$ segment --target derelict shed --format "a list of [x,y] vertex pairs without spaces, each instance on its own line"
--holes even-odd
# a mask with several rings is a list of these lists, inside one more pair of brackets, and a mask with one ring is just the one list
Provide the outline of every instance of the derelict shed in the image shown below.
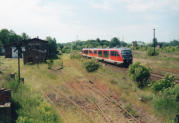
[[48,56],[48,41],[42,40],[37,38],[33,38],[33,39],[24,40],[14,43],[10,44],[5,46],[5,57],[8,58],[16,58],[18,57],[18,53],[17,50],[15,50],[17,46],[20,46],[22,50],[21,56],[23,57],[24,63],[25,64],[30,62],[33,63],[37,63],[46,61],[46,60]]
[[25,45],[23,46],[25,46],[24,59],[24,64],[28,63],[29,62],[35,63],[42,62],[46,61],[46,60],[48,56],[48,43],[47,41],[36,38],[33,39],[25,40],[24,41]]

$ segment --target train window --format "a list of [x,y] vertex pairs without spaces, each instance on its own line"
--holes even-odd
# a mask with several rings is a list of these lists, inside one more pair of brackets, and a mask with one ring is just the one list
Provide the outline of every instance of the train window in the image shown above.
[[109,52],[107,51],[102,52],[104,53],[104,57],[107,58],[109,56]]
[[98,51],[94,50],[94,54],[97,54],[97,52]]
[[91,49],[90,51],[89,49],[89,53],[92,53]]
[[115,56],[119,56],[118,52],[115,51]]
[[84,53],[87,54],[88,54],[88,50],[84,50]]
[[118,52],[116,51],[111,51],[110,54],[112,56],[119,56]]
[[115,56],[115,51],[111,51],[110,54],[111,56]]
[[98,56],[101,57],[102,57],[102,51],[98,51]]

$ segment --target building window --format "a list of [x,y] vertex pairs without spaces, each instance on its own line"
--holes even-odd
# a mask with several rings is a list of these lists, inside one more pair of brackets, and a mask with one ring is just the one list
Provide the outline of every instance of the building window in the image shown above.
[[109,54],[109,52],[107,51],[102,52],[104,53],[104,58],[108,58]]
[[98,51],[98,57],[102,57],[102,51]]

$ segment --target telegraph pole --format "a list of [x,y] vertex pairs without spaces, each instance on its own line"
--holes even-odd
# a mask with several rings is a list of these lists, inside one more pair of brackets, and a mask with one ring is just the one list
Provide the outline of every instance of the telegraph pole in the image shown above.
[[154,36],[153,40],[154,52],[154,56],[155,54],[155,42],[156,44],[155,32],[156,29],[154,27],[153,32],[154,30],[153,35]]
[[20,84],[20,54],[21,54],[20,50],[20,46],[19,45],[17,49],[18,53],[18,80]]

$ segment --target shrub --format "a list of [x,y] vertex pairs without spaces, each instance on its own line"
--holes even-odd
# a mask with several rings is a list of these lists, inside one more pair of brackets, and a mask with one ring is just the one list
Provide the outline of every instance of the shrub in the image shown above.
[[145,66],[142,65],[138,62],[129,66],[129,75],[132,80],[137,82],[139,88],[141,88],[145,86],[146,85],[147,85],[149,77],[150,77],[150,69],[145,67]]
[[154,107],[156,111],[165,116],[169,119],[175,119],[173,118],[177,115],[175,114],[179,114],[179,102],[177,100],[177,95],[179,95],[179,87],[178,85],[172,88],[168,88],[163,90],[162,93],[159,93],[154,101]]
[[159,55],[159,51],[155,50],[155,54],[153,48],[148,48],[147,51],[147,55],[150,56],[155,56]]
[[176,84],[174,83],[175,77],[172,75],[167,75],[162,79],[153,84],[152,88],[154,92],[162,91],[164,89],[169,88],[174,86]]
[[51,69],[53,65],[53,60],[47,60],[48,68],[49,69]]
[[84,62],[85,69],[89,72],[93,72],[97,70],[98,70],[99,66],[100,66],[98,62],[95,60],[92,60]]
[[[41,98],[41,96],[36,93],[32,91],[32,89],[28,87],[29,86],[23,84],[19,84],[17,88],[15,93],[13,90],[11,100],[12,98],[12,122],[23,123],[57,123],[61,122],[56,113],[55,109],[54,109],[46,102]],[[10,88],[8,89],[12,89],[14,88],[12,83],[18,83],[15,81],[6,82],[4,86]]]

